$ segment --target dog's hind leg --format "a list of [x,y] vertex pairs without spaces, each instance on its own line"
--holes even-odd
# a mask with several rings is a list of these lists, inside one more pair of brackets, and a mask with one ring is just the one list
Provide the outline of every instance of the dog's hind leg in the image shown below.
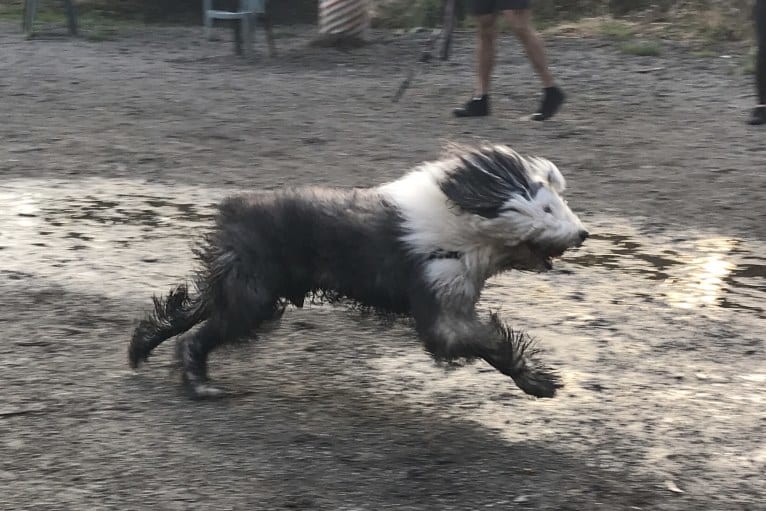
[[146,360],[154,348],[160,345],[163,341],[186,331],[205,319],[206,313],[203,297],[197,295],[191,296],[185,284],[174,288],[166,297],[154,297],[154,311],[141,321],[134,331],[128,350],[130,367],[137,368],[141,362]]
[[264,321],[270,320],[281,313],[283,307],[277,296],[266,284],[256,277],[244,278],[232,271],[218,282],[219,287],[215,294],[214,311],[198,330],[179,338],[177,346],[177,356],[181,368],[183,380],[193,397],[197,398],[214,397],[221,394],[220,390],[208,384],[207,358],[216,347],[243,339],[253,334],[254,330]]
[[182,374],[183,382],[192,396],[196,398],[214,397],[222,393],[221,390],[209,384],[208,377],[208,356],[216,347],[246,336],[251,331],[245,329],[243,325],[237,325],[237,331],[233,331],[224,316],[218,315],[210,318],[196,331],[179,338],[176,347],[176,353]]

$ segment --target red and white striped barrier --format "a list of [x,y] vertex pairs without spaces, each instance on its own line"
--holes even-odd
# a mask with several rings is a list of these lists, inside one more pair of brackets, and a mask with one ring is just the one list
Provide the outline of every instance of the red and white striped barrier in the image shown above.
[[368,26],[369,20],[367,0],[320,0],[319,5],[319,30],[320,34],[344,36],[362,36]]

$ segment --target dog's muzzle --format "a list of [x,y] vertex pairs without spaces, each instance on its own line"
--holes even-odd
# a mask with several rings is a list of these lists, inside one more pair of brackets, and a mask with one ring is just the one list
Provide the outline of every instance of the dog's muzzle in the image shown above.
[[581,246],[589,236],[589,232],[583,229],[579,231],[576,238],[571,243],[561,244],[547,244],[543,245],[539,244],[531,244],[530,247],[531,251],[537,256],[541,262],[541,266],[547,270],[553,269],[553,260],[563,255],[568,249]]

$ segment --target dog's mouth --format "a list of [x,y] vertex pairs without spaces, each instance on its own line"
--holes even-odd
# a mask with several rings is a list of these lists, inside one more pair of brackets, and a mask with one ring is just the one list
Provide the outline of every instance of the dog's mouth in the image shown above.
[[506,253],[506,257],[499,263],[500,268],[513,269],[532,271],[547,271],[553,269],[554,265],[554,260],[562,256],[568,247],[564,247],[547,245],[541,245],[529,242],[524,244],[513,247]]
[[539,247],[534,250],[542,262],[543,267],[547,270],[553,269],[553,265],[554,259],[561,257],[564,253],[566,249],[548,248],[539,248]]

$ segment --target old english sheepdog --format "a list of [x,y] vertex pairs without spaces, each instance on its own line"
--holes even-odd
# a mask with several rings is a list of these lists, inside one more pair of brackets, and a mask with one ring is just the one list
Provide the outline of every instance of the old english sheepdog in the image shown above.
[[135,368],[163,341],[178,334],[177,355],[185,384],[194,397],[208,397],[221,392],[208,383],[207,355],[217,346],[254,335],[263,322],[278,318],[289,303],[301,308],[307,297],[344,300],[382,312],[412,316],[419,337],[436,360],[452,362],[481,358],[512,379],[526,394],[551,398],[560,385],[555,373],[537,364],[528,337],[505,326],[494,314],[482,322],[475,308],[486,280],[494,274],[511,269],[544,271],[552,267],[552,259],[583,243],[589,234],[561,196],[566,182],[555,165],[546,159],[522,156],[504,145],[455,148],[442,160],[422,164],[400,179],[374,188],[356,189],[303,188],[239,195],[223,200],[214,227],[195,251],[200,264],[191,290],[182,284],[163,298],[154,297],[154,311],[138,324],[129,346],[129,364]]

